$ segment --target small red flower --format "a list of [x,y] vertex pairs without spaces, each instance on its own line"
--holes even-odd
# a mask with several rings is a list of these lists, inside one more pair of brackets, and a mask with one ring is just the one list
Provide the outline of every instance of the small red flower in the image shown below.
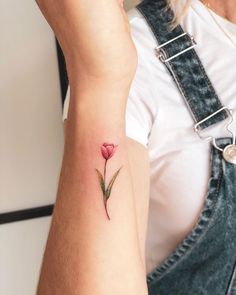
[[109,143],[102,143],[104,144],[100,147],[101,149],[101,153],[104,159],[105,159],[104,167],[104,171],[103,175],[98,169],[95,169],[97,173],[100,186],[102,190],[103,195],[103,199],[105,208],[106,214],[109,220],[110,220],[110,217],[108,213],[107,206],[107,202],[110,197],[111,191],[114,183],[120,171],[123,166],[120,167],[114,174],[108,184],[107,186],[106,183],[106,172],[107,160],[111,158],[113,156],[118,145],[116,145]]
[[101,151],[103,158],[107,160],[111,158],[114,155],[116,148],[118,145],[111,144],[107,143],[103,143],[103,145],[101,147]]

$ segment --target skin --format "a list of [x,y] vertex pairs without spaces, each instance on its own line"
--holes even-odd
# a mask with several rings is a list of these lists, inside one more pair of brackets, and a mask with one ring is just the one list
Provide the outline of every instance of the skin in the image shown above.
[[78,78],[85,90],[91,83],[91,78],[96,83],[104,84],[109,83],[118,88],[122,87],[121,90],[127,90],[136,70],[137,60],[137,55],[135,47],[131,38],[129,23],[125,12],[122,6],[123,1],[113,0],[86,1],[84,0],[75,1],[75,0],[60,1],[46,0],[38,0],[37,3],[43,14],[56,35],[65,56],[71,88],[78,86]]
[[201,1],[204,3],[209,3],[211,9],[219,15],[234,23],[236,23],[236,1],[234,0],[223,0],[225,1],[219,0],[210,0],[208,1]]
[[[139,176],[137,169],[148,171],[145,165],[136,166],[133,170],[128,152],[133,149],[127,142],[125,134],[125,108],[129,91],[137,67],[137,53],[130,34],[129,23],[120,1],[112,0],[38,0],[37,4],[51,27],[55,33],[64,53],[70,84],[70,106],[69,106],[63,158],[55,205],[51,224],[43,259],[37,291],[37,295],[71,295],[88,295],[92,294],[101,295],[147,295],[144,256],[144,237],[139,231],[140,227],[144,233],[144,227],[137,218],[142,211],[146,217],[146,204],[143,209],[135,203],[136,189],[133,185],[132,179]],[[106,179],[110,180],[119,167],[122,167],[113,185],[111,194],[107,203],[110,219],[107,217],[104,206],[103,196],[96,169],[103,171],[104,165],[104,159],[101,153],[101,146],[104,142],[117,145],[117,149],[109,162],[106,172]],[[143,150],[136,148],[135,154],[145,158]],[[144,198],[148,200],[145,193]]]
[[[125,107],[129,91],[137,67],[137,53],[131,37],[129,24],[123,8],[123,1],[109,0],[57,0],[38,0],[37,3],[42,13],[55,33],[65,56],[70,85],[70,104],[65,131],[65,146],[54,212],[43,260],[37,291],[37,295],[63,294],[104,295],[147,295],[144,249],[148,201],[148,153],[143,147],[125,136]],[[103,142],[109,142],[119,146],[109,165],[106,176],[110,179],[118,167],[123,167],[115,182],[108,204],[111,220],[106,217],[102,196],[95,169],[104,167],[104,161],[100,153],[100,147]],[[235,1],[213,1],[209,3],[215,12],[231,21],[235,22]]]

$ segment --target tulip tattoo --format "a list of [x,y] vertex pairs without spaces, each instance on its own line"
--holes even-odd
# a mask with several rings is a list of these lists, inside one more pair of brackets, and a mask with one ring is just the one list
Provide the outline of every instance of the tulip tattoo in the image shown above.
[[103,199],[106,213],[108,219],[110,220],[110,217],[108,213],[107,206],[107,202],[110,196],[113,185],[122,167],[122,166],[115,172],[109,183],[107,187],[106,186],[106,172],[107,162],[114,154],[118,145],[116,145],[108,143],[103,143],[103,145],[101,147],[101,152],[102,156],[105,160],[104,166],[104,170],[103,174],[97,169],[95,169],[97,173],[99,181],[102,191],[103,195]]

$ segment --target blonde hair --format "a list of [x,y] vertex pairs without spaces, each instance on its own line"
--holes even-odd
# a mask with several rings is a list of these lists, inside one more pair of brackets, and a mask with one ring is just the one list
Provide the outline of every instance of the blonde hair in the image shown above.
[[191,0],[167,0],[168,6],[174,11],[175,15],[174,20],[173,18],[172,26],[173,28],[177,26],[179,23],[181,19],[188,10],[189,7],[191,3]]

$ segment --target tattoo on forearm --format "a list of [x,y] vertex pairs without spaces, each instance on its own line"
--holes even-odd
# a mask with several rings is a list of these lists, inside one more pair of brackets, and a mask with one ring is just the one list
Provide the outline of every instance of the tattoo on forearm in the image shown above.
[[102,156],[105,160],[104,166],[104,170],[103,174],[97,169],[95,169],[98,175],[99,182],[102,190],[103,196],[103,200],[107,217],[110,221],[110,215],[109,217],[107,206],[107,202],[110,196],[113,185],[120,171],[123,166],[120,167],[114,174],[106,188],[106,172],[107,162],[114,154],[118,145],[116,145],[108,143],[103,143],[103,144],[101,147],[101,154]]

